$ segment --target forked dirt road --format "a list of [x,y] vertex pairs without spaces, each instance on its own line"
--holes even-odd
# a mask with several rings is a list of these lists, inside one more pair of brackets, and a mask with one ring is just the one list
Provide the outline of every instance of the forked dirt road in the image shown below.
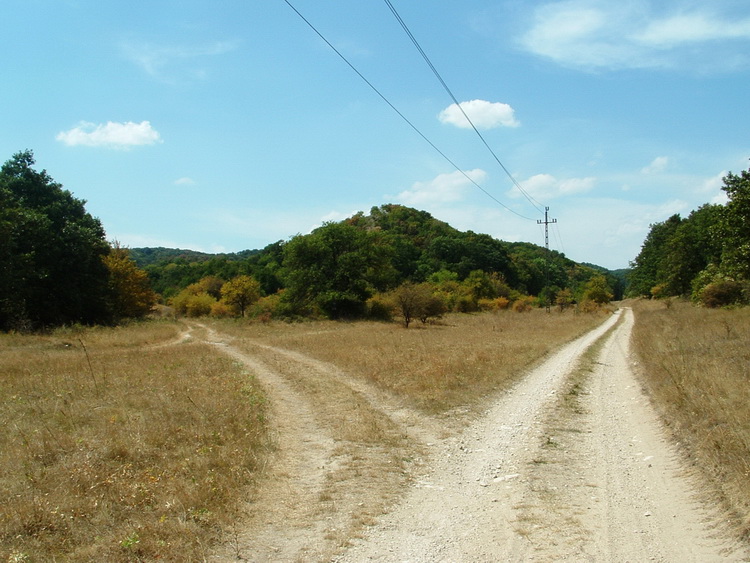
[[[269,397],[277,449],[270,462],[257,498],[248,501],[248,521],[240,523],[212,560],[382,562],[619,561],[750,561],[750,554],[727,534],[719,511],[701,502],[701,483],[687,472],[678,452],[669,441],[635,377],[628,344],[634,316],[625,308],[594,330],[562,348],[496,400],[484,415],[461,427],[448,418],[434,419],[417,413],[332,366],[294,352],[245,341],[234,341],[204,328],[205,338],[239,361],[262,382]],[[346,435],[347,419],[368,416],[378,440]],[[342,406],[356,404],[355,412]]]

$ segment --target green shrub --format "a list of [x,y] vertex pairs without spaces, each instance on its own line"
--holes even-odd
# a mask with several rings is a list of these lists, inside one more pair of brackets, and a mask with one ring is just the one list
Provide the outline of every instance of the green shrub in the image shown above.
[[393,320],[393,316],[394,304],[386,295],[379,294],[370,298],[367,302],[367,310],[368,318],[375,320],[385,321],[389,321]]

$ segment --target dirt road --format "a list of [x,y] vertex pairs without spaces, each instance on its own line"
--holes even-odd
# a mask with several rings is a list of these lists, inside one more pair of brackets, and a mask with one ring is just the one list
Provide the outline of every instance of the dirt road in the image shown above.
[[[272,405],[272,422],[278,430],[276,455],[271,461],[262,492],[248,505],[248,522],[243,522],[213,560],[382,562],[601,561],[748,561],[750,555],[725,535],[719,512],[699,502],[700,483],[687,473],[674,446],[669,442],[633,374],[628,342],[634,317],[626,308],[591,332],[562,348],[496,401],[483,416],[462,429],[416,413],[331,366],[293,352],[247,342],[232,342],[216,333],[206,332],[206,338],[246,365],[265,386]],[[341,405],[355,402],[358,416],[371,416],[381,439],[368,443],[341,432],[347,421]]]

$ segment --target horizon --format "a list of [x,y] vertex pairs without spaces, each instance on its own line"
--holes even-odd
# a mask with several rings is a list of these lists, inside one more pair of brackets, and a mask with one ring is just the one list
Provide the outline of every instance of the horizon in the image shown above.
[[[460,230],[484,233],[504,241],[544,245],[543,208],[550,207],[550,247],[571,259],[615,270],[627,268],[637,255],[651,225],[678,213],[685,216],[705,203],[725,203],[722,177],[748,168],[750,116],[744,109],[750,74],[750,5],[734,0],[706,7],[681,0],[647,1],[627,5],[604,0],[533,1],[479,0],[458,4],[441,0],[427,5],[407,0],[392,4],[460,104],[451,99],[385,3],[373,1],[347,5],[331,1],[294,0],[256,6],[235,0],[217,5],[195,0],[174,5],[78,0],[66,2],[8,0],[3,46],[12,55],[0,63],[7,80],[4,90],[7,111],[0,115],[2,161],[27,148],[34,151],[37,166],[86,203],[87,211],[101,220],[109,238],[130,247],[180,248],[215,254],[262,248],[388,201],[422,210]],[[351,64],[378,92],[373,91],[347,64]],[[467,114],[487,145],[464,118]]]

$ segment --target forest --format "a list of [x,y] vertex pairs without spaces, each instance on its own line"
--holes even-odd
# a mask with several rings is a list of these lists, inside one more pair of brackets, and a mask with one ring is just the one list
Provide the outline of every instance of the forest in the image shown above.
[[158,248],[127,249],[107,240],[102,222],[85,211],[85,201],[77,199],[43,170],[37,172],[31,150],[15,154],[0,170],[0,330],[33,330],[72,324],[115,324],[123,320],[144,317],[158,304],[179,314],[270,318],[389,319],[400,317],[407,326],[412,319],[426,320],[450,312],[509,309],[523,311],[533,307],[592,308],[627,295],[658,298],[685,296],[710,307],[747,303],[750,295],[750,172],[724,177],[727,205],[705,205],[684,219],[676,215],[652,226],[630,271],[611,272],[594,265],[574,262],[561,253],[530,243],[500,241],[486,234],[458,230],[426,212],[396,204],[383,204],[339,222],[329,222],[307,234],[294,236],[259,249],[230,254],[209,254],[186,250]]
[[750,169],[737,175],[730,172],[723,179],[722,189],[728,198],[725,205],[707,204],[692,212],[685,219],[676,214],[662,222],[652,224],[640,252],[633,262],[629,278],[628,295],[659,298],[684,297],[709,307],[744,305],[750,304]]

